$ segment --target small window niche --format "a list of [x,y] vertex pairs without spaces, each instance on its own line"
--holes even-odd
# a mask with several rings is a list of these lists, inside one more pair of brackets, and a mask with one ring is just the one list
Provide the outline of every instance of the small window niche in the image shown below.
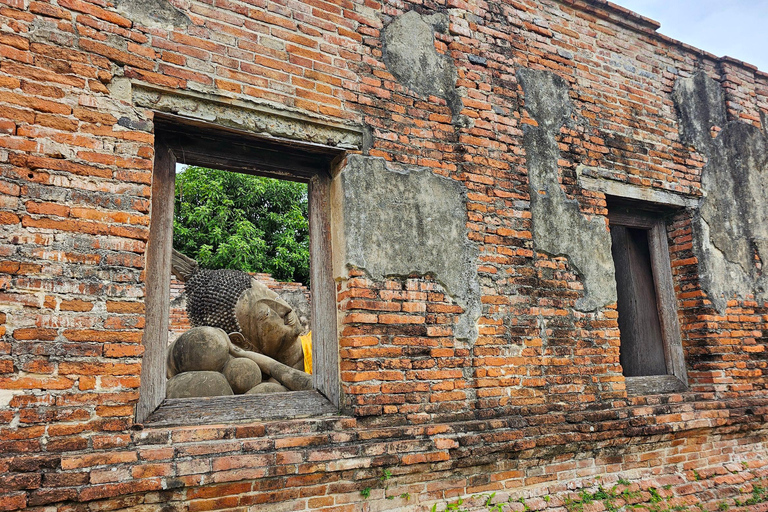
[[[136,423],[156,426],[187,425],[302,417],[338,413],[340,396],[335,287],[332,271],[330,204],[331,173],[334,163],[344,150],[321,145],[256,136],[249,133],[159,113],[155,119],[155,163],[153,172],[150,231],[146,260],[146,324],[143,341],[144,347],[139,401],[136,411]],[[166,398],[168,341],[171,318],[171,277],[179,254],[173,255],[173,226],[176,177],[180,164],[307,184],[309,233],[309,279],[311,283],[311,389],[276,393],[186,398]],[[270,304],[268,315],[281,314],[279,299],[253,302],[254,306]]]
[[620,361],[626,381],[627,392],[632,395],[666,393],[687,390],[687,376],[681,341],[680,330],[668,248],[667,235],[663,212],[655,212],[640,205],[609,202],[609,221],[617,288],[618,321],[620,333]]

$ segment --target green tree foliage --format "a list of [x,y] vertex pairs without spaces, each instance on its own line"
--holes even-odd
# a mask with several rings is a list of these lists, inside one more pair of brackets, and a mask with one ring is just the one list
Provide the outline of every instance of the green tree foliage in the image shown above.
[[309,237],[307,185],[300,183],[197,167],[189,167],[176,175],[176,194],[174,216],[174,248],[197,261],[202,267],[235,269],[251,272],[269,272],[278,280],[309,283]]

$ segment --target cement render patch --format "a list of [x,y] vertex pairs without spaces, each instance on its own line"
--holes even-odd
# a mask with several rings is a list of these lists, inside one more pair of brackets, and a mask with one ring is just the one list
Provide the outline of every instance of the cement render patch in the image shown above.
[[702,187],[703,197],[694,220],[694,251],[699,261],[699,273],[702,284],[712,302],[721,313],[725,311],[728,300],[753,296],[758,300],[768,300],[768,276],[763,271],[763,267],[768,261],[768,199],[765,194],[768,183],[768,137],[759,128],[741,121],[727,121],[723,92],[719,84],[701,71],[690,78],[677,79],[673,96],[680,120],[681,138],[706,156],[708,160],[702,170]]
[[441,54],[436,50],[434,42],[434,31],[447,32],[449,20],[447,15],[440,13],[423,16],[414,11],[409,11],[393,20],[383,31],[384,61],[389,71],[402,83],[419,94],[426,96],[432,95],[445,99],[452,112],[454,124],[462,120],[459,115],[463,107],[461,98],[456,88],[457,72],[456,67],[450,56]]
[[523,138],[529,175],[534,249],[553,255],[567,256],[570,264],[581,276],[584,288],[584,296],[576,301],[576,308],[582,311],[593,311],[616,301],[616,289],[614,269],[611,253],[611,240],[605,219],[600,217],[588,218],[580,212],[578,202],[567,198],[559,183],[558,174],[559,151],[556,136],[562,126],[570,122],[573,106],[568,94],[568,85],[562,78],[550,72],[517,67],[517,75],[525,94],[525,107],[539,126],[525,125]]
[[477,335],[476,322],[480,315],[480,290],[477,273],[478,248],[468,240],[466,200],[462,185],[454,180],[437,175],[426,169],[388,164],[382,159],[351,154],[341,176],[343,202],[344,262],[348,266],[364,269],[375,281],[393,276],[432,275],[464,310],[455,329],[456,337],[474,342]]

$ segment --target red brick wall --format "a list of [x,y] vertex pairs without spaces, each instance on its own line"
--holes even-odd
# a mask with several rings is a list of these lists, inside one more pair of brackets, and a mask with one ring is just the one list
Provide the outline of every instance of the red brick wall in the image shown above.
[[[568,491],[627,478],[642,491],[634,499],[655,505],[649,486],[680,501],[661,503],[714,508],[745,503],[768,474],[766,451],[768,308],[751,300],[732,301],[724,315],[716,312],[702,290],[692,249],[691,212],[679,213],[669,225],[669,242],[691,388],[689,392],[627,398],[619,366],[616,306],[584,314],[572,308],[583,287],[567,260],[532,250],[529,193],[521,127],[531,123],[515,73],[516,65],[550,70],[567,79],[580,122],[559,132],[561,185],[586,213],[605,215],[605,195],[578,187],[575,168],[582,163],[617,181],[697,196],[704,157],[680,141],[671,91],[675,80],[702,69],[722,84],[731,118],[758,125],[768,109],[768,75],[740,62],[717,58],[655,33],[647,21],[600,1],[396,1],[170,0],[191,19],[188,26],[171,27],[128,19],[102,0],[0,0],[0,479],[0,510],[242,510],[269,502],[278,510],[424,510],[476,494],[496,492],[496,500],[524,498],[531,509],[562,509]],[[144,276],[153,158],[152,112],[134,106],[124,89],[132,82],[258,102],[339,123],[370,127],[369,156],[426,167],[466,186],[469,238],[479,246],[478,268],[483,308],[475,345],[456,342],[451,328],[461,310],[433,278],[415,276],[374,281],[355,271],[338,285],[343,416],[143,430],[133,424],[143,354]],[[380,31],[389,18],[413,9],[450,15],[448,34],[436,33],[436,47],[455,61],[468,127],[453,126],[445,100],[422,97],[396,81],[383,62]],[[470,62],[469,55],[487,58],[486,66]],[[514,502],[504,509],[522,511],[525,505]],[[379,481],[385,468],[393,478]]]
[[170,306],[169,329],[170,333],[169,338],[171,341],[192,327],[186,312],[186,301],[183,295],[184,291],[184,284],[173,277],[171,279],[171,287],[170,296],[171,302]]

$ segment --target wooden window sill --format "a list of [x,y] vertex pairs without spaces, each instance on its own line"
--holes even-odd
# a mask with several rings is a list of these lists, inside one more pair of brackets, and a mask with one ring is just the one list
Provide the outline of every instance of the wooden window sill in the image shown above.
[[686,384],[674,375],[654,375],[648,376],[625,377],[625,383],[628,396],[648,395],[683,392],[688,389]]
[[143,424],[144,427],[152,428],[156,427],[189,426],[288,419],[336,415],[340,410],[315,389],[310,391],[297,391],[256,395],[243,395],[201,398],[165,399],[155,411],[150,414]]

